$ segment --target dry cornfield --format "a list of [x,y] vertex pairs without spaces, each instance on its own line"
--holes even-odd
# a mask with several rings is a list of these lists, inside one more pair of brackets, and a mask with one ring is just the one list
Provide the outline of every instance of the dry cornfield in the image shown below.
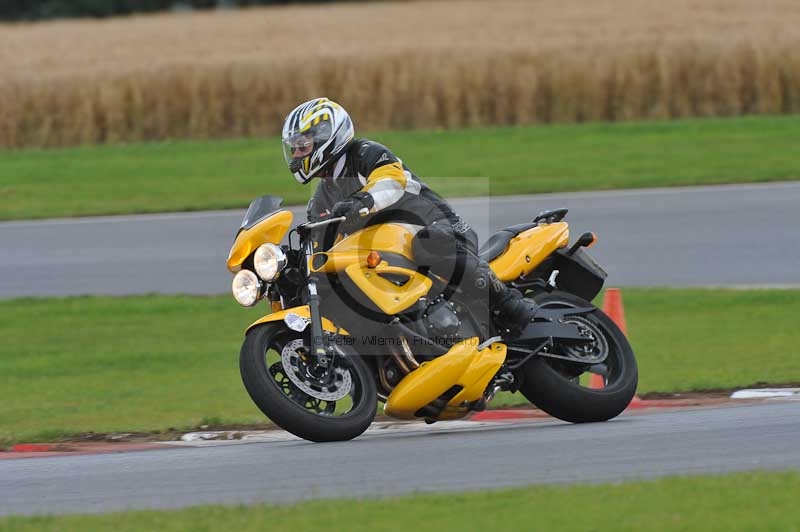
[[800,2],[793,0],[510,0],[489,1],[443,0],[428,2],[366,3],[258,8],[212,12],[153,15],[113,19],[0,25],[0,148],[55,147],[75,144],[189,138],[275,135],[287,111],[304,99],[324,94],[341,102],[353,115],[359,130],[543,123],[563,121],[655,119],[800,112]]

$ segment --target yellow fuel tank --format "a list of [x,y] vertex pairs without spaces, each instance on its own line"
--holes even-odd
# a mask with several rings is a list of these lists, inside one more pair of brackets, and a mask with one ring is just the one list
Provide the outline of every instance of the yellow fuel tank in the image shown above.
[[407,224],[388,223],[368,227],[344,238],[325,252],[317,253],[311,258],[311,271],[331,273],[344,270],[353,263],[365,264],[367,256],[373,251],[397,254],[411,261],[413,256],[412,251],[412,243],[415,233]]

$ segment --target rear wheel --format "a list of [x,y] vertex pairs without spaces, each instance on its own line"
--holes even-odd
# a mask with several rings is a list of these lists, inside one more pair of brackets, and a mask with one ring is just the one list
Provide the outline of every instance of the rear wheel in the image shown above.
[[[523,381],[519,391],[536,406],[554,417],[574,423],[606,421],[619,415],[628,405],[635,395],[638,379],[638,368],[632,349],[626,337],[613,321],[598,308],[589,314],[569,317],[584,333],[594,339],[592,343],[585,345],[557,344],[549,351],[554,354],[570,357],[570,361],[540,356],[533,357],[523,368]],[[587,301],[568,293],[556,291],[534,297],[541,306],[559,308],[573,308],[591,306]],[[600,375],[606,386],[598,389],[588,387],[591,374]]]
[[363,433],[369,426],[376,415],[377,395],[373,377],[363,360],[345,347],[337,346],[339,352],[333,359],[332,369],[327,372],[313,364],[307,336],[296,332],[277,322],[262,325],[248,332],[240,352],[240,371],[244,385],[253,401],[265,415],[282,428],[304,439],[319,442],[349,440]]

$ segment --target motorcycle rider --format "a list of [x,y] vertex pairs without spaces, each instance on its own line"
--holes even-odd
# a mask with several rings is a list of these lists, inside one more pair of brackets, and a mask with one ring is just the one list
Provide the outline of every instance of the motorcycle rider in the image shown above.
[[[308,204],[307,215],[310,222],[332,217],[346,216],[346,220],[340,229],[348,233],[368,223],[402,222],[421,227],[413,241],[414,261],[459,287],[467,296],[488,298],[489,310],[500,328],[520,332],[531,322],[537,307],[533,301],[523,297],[519,291],[506,287],[495,275],[487,263],[479,258],[476,232],[452,209],[448,203],[411,172],[407,166],[382,144],[366,139],[355,139],[352,119],[342,106],[326,98],[316,98],[300,104],[288,114],[283,124],[282,137],[285,160],[297,181],[304,185],[316,177],[320,182]],[[359,212],[365,208],[369,210],[370,216],[366,219]]]

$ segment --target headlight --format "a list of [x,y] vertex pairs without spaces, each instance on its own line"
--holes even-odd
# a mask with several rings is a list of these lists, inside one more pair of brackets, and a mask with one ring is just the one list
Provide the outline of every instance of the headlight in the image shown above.
[[286,255],[280,247],[274,244],[268,243],[259,247],[256,251],[254,257],[254,267],[256,272],[262,280],[269,282],[274,280],[285,267],[287,262]]
[[256,274],[249,270],[240,270],[234,277],[232,283],[232,292],[235,299],[240,305],[248,307],[255,305],[259,298],[261,289],[261,283]]

